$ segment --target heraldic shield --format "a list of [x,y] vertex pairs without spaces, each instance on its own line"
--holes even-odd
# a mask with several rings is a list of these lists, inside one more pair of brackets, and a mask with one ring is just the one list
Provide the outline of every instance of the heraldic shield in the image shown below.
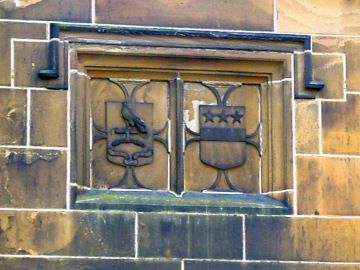
[[[248,146],[255,147],[261,157],[261,146],[260,141],[255,139],[259,136],[260,122],[259,122],[255,131],[247,133],[244,120],[247,108],[243,105],[232,105],[228,104],[228,99],[233,92],[241,86],[241,82],[233,84],[225,82],[218,83],[212,82],[202,82],[202,85],[208,88],[214,95],[217,101],[217,105],[199,105],[199,133],[191,131],[187,126],[185,130],[193,136],[186,140],[186,146],[193,142],[198,141],[200,146],[200,158],[201,162],[212,167],[216,168],[218,172],[215,181],[208,187],[204,190],[233,191],[243,192],[233,184],[228,174],[229,170],[243,165],[247,162],[248,154]],[[221,179],[225,180],[227,186],[224,190],[224,185],[220,185]]]
[[107,157],[109,161],[120,166],[131,167],[136,167],[150,164],[153,160],[152,120],[153,112],[153,104],[149,103],[131,103],[128,101],[108,101],[106,104],[106,121],[108,134],[107,139]]
[[127,188],[142,188],[149,189],[136,177],[136,168],[153,162],[153,111],[153,103],[143,103],[133,102],[128,99],[121,101],[106,101],[105,105],[106,113],[106,135],[102,137],[107,139],[107,147],[106,151],[107,159],[111,163],[125,167],[125,173],[115,186],[110,186],[109,188],[121,187],[126,184]]
[[135,95],[139,89],[147,85],[151,82],[147,80],[133,80],[109,79],[109,82],[115,84],[122,93],[124,97],[117,100],[104,100],[104,127],[93,122],[93,144],[101,140],[106,140],[105,155],[108,162],[125,168],[125,172],[117,181],[107,185],[107,188],[136,189],[152,189],[141,181],[137,175],[138,169],[136,168],[154,163],[154,141],[167,142],[159,134],[166,129],[167,125],[156,131],[153,124],[154,110],[154,104],[150,102],[139,102],[135,100]]
[[226,170],[243,165],[246,161],[246,131],[242,119],[245,113],[245,106],[222,106],[202,105],[199,107],[200,117],[200,160],[206,164],[221,170]]
[[247,134],[244,122],[243,120],[246,110],[245,106],[228,106],[225,102],[220,105],[199,105],[200,133],[199,132],[200,149],[200,158],[203,163],[218,169],[218,174],[215,182],[207,189],[212,190],[218,190],[218,186],[223,175],[230,190],[242,192],[238,188],[233,185],[228,175],[228,170],[237,167],[241,166],[247,162],[247,145],[252,145],[261,153],[259,143],[250,139],[258,133],[259,125],[254,133]]

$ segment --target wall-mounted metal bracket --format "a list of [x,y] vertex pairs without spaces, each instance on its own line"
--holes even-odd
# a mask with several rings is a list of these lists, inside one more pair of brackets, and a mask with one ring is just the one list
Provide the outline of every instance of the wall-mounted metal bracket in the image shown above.
[[39,78],[44,79],[55,79],[59,77],[59,27],[57,24],[51,23],[50,26],[50,35],[49,50],[48,61],[49,67],[48,69],[40,70],[38,74]]
[[[209,38],[249,40],[276,42],[293,42],[302,43],[305,54],[304,79],[305,88],[309,90],[320,91],[325,85],[324,81],[313,79],[312,74],[311,35],[302,35],[271,33],[235,31],[225,30],[210,30],[163,27],[133,26],[122,26],[94,25],[84,24],[78,25],[62,23],[50,23],[50,34],[48,68],[39,71],[38,75],[40,79],[52,80],[59,78],[59,53],[60,31],[89,32],[116,34],[149,35],[180,37]],[[122,46],[137,46],[160,47],[185,48],[216,49],[255,51],[284,52],[294,52],[293,48],[271,48],[261,47],[257,48],[232,45],[210,44],[203,45],[179,44],[170,44],[155,42],[148,42],[130,41],[121,43]],[[57,89],[67,89],[67,80],[64,80],[63,85],[49,85],[48,88]],[[312,99],[316,96],[309,94],[295,94],[295,98],[304,99]],[[69,43],[72,40],[68,39]]]

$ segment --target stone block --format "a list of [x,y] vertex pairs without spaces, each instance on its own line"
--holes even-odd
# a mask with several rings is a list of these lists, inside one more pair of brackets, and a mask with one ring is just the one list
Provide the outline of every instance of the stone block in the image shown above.
[[148,213],[150,214],[139,214],[139,257],[146,257],[200,258],[233,259],[242,259],[242,216],[212,215],[160,214]]
[[347,91],[360,91],[360,57],[359,53],[360,45],[360,37],[339,37],[317,36],[313,37],[313,50],[317,52],[328,52],[332,53],[334,52],[341,53],[345,53],[346,59],[346,87]]
[[0,10],[1,18],[13,19],[32,20],[45,20],[58,21],[81,22],[91,22],[91,0],[60,0],[62,1],[54,0],[29,0],[25,1],[24,0],[20,1],[0,1]]
[[312,62],[313,66],[312,73],[314,79],[318,80],[322,80],[325,84],[324,88],[319,92],[313,91],[306,91],[304,87],[304,53],[296,54],[295,56],[295,68],[294,72],[295,76],[295,87],[299,90],[296,90],[300,93],[306,92],[310,94],[314,95],[319,98],[330,99],[344,99],[345,91],[344,64],[344,58],[342,55],[338,54],[331,55],[327,54],[312,54]]
[[0,238],[1,242],[0,249],[1,254],[46,255],[93,256],[107,256],[126,257],[134,256],[134,223],[135,215],[132,213],[110,212],[100,211],[94,212],[44,211],[39,212],[35,211],[0,211]]
[[296,125],[296,153],[319,153],[319,107],[317,101],[304,101],[298,100],[296,103],[296,117],[295,121]]
[[0,149],[0,207],[44,208],[60,208],[65,207],[66,195],[66,152],[49,150]]
[[46,24],[30,23],[6,22],[0,22],[0,50],[1,54],[0,61],[0,85],[10,85],[10,81],[11,77],[10,72],[10,63],[11,59],[10,50],[11,38],[21,38],[42,39],[46,39]]
[[328,0],[303,0],[299,1],[289,0],[279,0],[277,5],[278,13],[278,30],[282,32],[310,33],[339,34],[358,35],[360,32],[360,27],[359,23],[360,17],[360,4],[358,1],[338,0],[326,1]]
[[60,259],[52,258],[31,258],[0,258],[0,268],[10,270],[27,270],[31,269],[42,270],[104,270],[145,270],[180,270],[181,268],[180,261],[168,260],[159,260],[125,259],[100,259],[94,258],[90,259],[86,258]]
[[64,64],[63,49],[62,43],[60,46],[59,55],[59,60],[60,74],[59,79],[43,80],[38,77],[38,74],[40,70],[49,68],[48,57],[48,42],[15,42],[14,49],[14,53],[15,69],[14,73],[15,79],[15,86],[36,87],[45,87],[50,83],[52,84],[63,83]]
[[11,145],[24,145],[26,142],[26,91],[5,89],[0,89],[0,144]]
[[96,3],[96,23],[103,23],[160,26],[179,27],[189,27],[221,29],[258,30],[269,31],[273,31],[273,0],[259,0],[255,1],[247,0],[228,1],[204,0],[191,1],[169,0],[152,0],[148,1],[136,0],[98,0]]
[[360,262],[360,245],[358,244],[360,240],[360,219],[354,218],[304,217],[250,216],[246,218],[246,247],[248,260],[274,260],[297,261],[353,262]]
[[351,154],[356,155],[360,154],[360,120],[358,116],[360,112],[360,95],[347,95],[347,102],[322,102],[322,132],[323,152],[331,154]]
[[[268,105],[264,102],[261,104],[262,108],[262,119],[263,123],[269,122],[268,126],[264,124],[262,126],[262,155],[261,159],[262,173],[261,177],[262,187],[262,192],[269,192],[287,189],[291,189],[293,185],[292,168],[293,159],[292,154],[293,148],[292,133],[292,113],[293,115],[292,107],[287,105],[291,103],[292,87],[292,83],[288,81],[283,82],[273,82],[272,87],[268,94],[271,96],[271,101]],[[264,88],[262,90],[262,96],[266,96],[268,90]],[[271,118],[267,111],[267,110],[271,109]],[[270,151],[271,155],[267,155]]]
[[345,43],[349,38],[341,36],[336,36],[314,35],[312,38],[312,46],[313,52],[318,53],[344,53],[344,47]]
[[279,263],[273,262],[234,262],[224,261],[220,262],[216,261],[185,261],[184,265],[186,270],[217,270],[221,269],[222,270],[295,270],[293,269],[300,270],[356,270],[360,269],[360,265],[352,264],[332,264],[330,265],[325,263],[307,264],[299,262],[300,263],[289,263],[283,262]]
[[67,95],[66,91],[37,91],[31,91],[31,132],[30,136],[31,140],[31,145],[60,146],[66,146],[67,144],[67,103]]
[[360,215],[360,203],[359,199],[360,193],[360,184],[358,180],[360,176],[360,159],[354,158],[299,157],[297,158],[298,206],[298,210],[300,214],[341,215]]
[[349,40],[345,42],[346,65],[346,67],[347,83],[346,81],[348,91],[360,91],[360,52],[359,54],[360,48],[360,39],[355,39],[357,40]]

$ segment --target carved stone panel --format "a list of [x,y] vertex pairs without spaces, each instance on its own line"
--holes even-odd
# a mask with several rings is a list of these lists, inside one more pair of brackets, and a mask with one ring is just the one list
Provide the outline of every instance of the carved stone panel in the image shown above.
[[156,190],[168,190],[168,176],[167,129],[167,114],[168,82],[144,80],[109,79],[92,79],[90,83],[91,100],[90,111],[92,118],[90,123],[92,132],[90,171],[90,185],[95,188],[147,189]]
[[[260,93],[259,86],[243,85],[239,82],[208,82],[194,83],[185,83],[185,114],[187,118],[185,122],[187,135],[185,157],[185,189],[200,191],[206,190],[219,191],[233,191],[258,193],[259,189],[259,176],[261,149],[259,138],[260,134]],[[194,159],[200,159],[195,164]]]
[[[280,83],[272,84],[268,72],[273,71],[273,78],[279,78],[286,68],[277,62],[267,62],[263,71],[258,63],[253,67],[250,60],[221,58],[186,58],[157,55],[155,50],[152,56],[130,55],[122,54],[109,58],[105,55],[93,56],[87,52],[78,56],[81,72],[70,77],[74,115],[73,152],[73,170],[72,181],[86,190],[111,190],[118,193],[142,191],[147,194],[166,193],[182,197],[197,194],[213,193],[226,195],[244,193],[261,194],[288,189],[292,184],[292,142],[291,138],[292,100],[292,84]],[[227,65],[231,63],[231,72]]]

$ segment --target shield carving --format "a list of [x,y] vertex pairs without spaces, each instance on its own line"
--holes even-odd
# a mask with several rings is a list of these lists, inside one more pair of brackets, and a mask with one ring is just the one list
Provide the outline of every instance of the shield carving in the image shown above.
[[243,120],[243,117],[245,113],[245,106],[227,106],[205,105],[199,105],[200,121],[200,160],[206,164],[221,170],[226,170],[243,165],[246,161],[246,131]]
[[[107,139],[107,159],[111,162],[115,164],[127,167],[134,167],[141,166],[152,163],[153,159],[153,138],[152,134],[153,126],[153,103],[130,103],[130,101],[106,101],[106,122],[108,134]],[[136,121],[140,121],[141,125],[137,125]]]

